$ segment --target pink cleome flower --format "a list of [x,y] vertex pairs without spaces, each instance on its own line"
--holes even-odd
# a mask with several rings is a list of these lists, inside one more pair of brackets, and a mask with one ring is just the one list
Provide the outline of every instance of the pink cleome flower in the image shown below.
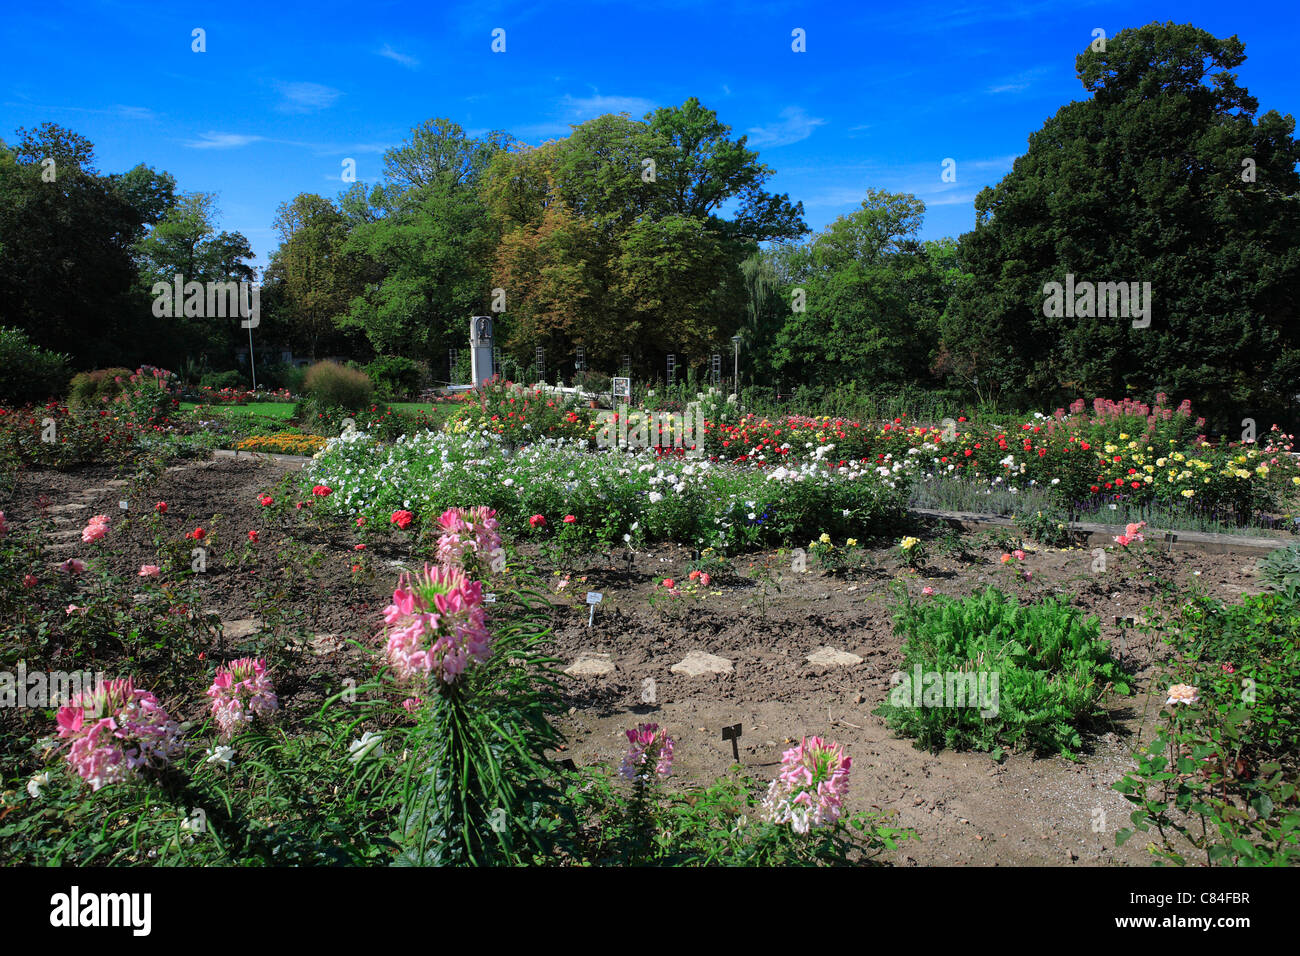
[[442,529],[437,551],[439,563],[447,567],[466,567],[466,551],[472,552],[477,562],[486,566],[502,546],[495,510],[482,506],[468,509],[450,508],[439,517],[439,524]]
[[837,742],[826,743],[819,737],[803,738],[801,745],[784,752],[782,771],[771,784],[763,805],[771,822],[789,823],[796,833],[807,833],[810,827],[833,824],[842,813],[844,799],[847,794],[852,761]]
[[671,775],[674,741],[654,723],[643,723],[635,730],[629,730],[625,732],[629,742],[629,748],[623,759],[620,769],[620,774],[630,781],[651,779],[651,773],[663,778]]
[[399,680],[436,677],[448,685],[454,683],[472,661],[485,661],[490,653],[490,637],[486,626],[481,583],[468,580],[459,568],[431,567],[427,566],[418,576],[402,575],[393,596],[393,603],[384,611],[387,639],[385,653]]
[[223,737],[228,738],[256,716],[265,717],[280,707],[273,685],[266,673],[265,659],[241,658],[227,665],[218,667],[213,683],[206,693],[212,699],[211,710]]
[[160,574],[160,566],[144,564],[140,568],[138,575],[140,577],[158,577]]
[[152,692],[134,688],[131,678],[122,680],[102,681],[92,690],[79,693],[69,705],[60,708],[57,715],[59,738],[72,741],[66,758],[69,764],[94,790],[138,776],[142,770],[149,768],[162,769],[183,747],[178,723],[170,719]]

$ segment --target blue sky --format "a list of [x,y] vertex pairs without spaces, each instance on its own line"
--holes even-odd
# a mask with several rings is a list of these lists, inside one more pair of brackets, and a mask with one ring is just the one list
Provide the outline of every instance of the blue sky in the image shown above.
[[[172,172],[182,190],[217,193],[222,227],[245,233],[263,265],[276,242],[271,224],[277,204],[303,191],[337,195],[344,158],[355,159],[358,180],[377,181],[383,152],[425,119],[446,115],[472,132],[502,128],[533,144],[565,135],[569,124],[624,109],[634,116],[696,95],[775,169],[769,188],[801,201],[814,230],[858,206],[869,187],[916,194],[928,204],[923,237],[957,236],[974,225],[973,195],[1005,174],[1034,131],[1063,104],[1086,95],[1074,74],[1074,59],[1100,27],[1109,35],[1154,21],[1189,22],[1218,36],[1239,35],[1249,56],[1238,75],[1265,111],[1300,112],[1294,45],[1300,33],[1300,3],[1100,2],[785,4],[712,2],[408,3],[141,4],[121,2],[75,3],[11,4],[0,24],[0,138],[48,120],[70,127],[94,142],[101,171],[120,172],[140,162]],[[941,182],[943,159],[956,159],[956,182]],[[206,53],[191,51],[193,29],[206,30]],[[805,30],[807,53],[791,51],[793,29]],[[505,29],[506,52],[492,53],[492,30]]]

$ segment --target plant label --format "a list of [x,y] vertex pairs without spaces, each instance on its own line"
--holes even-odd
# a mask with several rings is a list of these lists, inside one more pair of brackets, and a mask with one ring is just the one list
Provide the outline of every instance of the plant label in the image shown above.
[[732,745],[733,756],[738,764],[740,760],[738,749],[738,740],[742,734],[742,725],[739,723],[721,729],[722,740],[730,740]]

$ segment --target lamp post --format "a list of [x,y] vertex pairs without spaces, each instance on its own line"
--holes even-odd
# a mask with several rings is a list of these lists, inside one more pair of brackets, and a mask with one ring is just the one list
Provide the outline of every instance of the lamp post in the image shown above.
[[734,349],[733,376],[734,387],[739,393],[738,366],[738,359],[741,338],[738,334],[731,337]]

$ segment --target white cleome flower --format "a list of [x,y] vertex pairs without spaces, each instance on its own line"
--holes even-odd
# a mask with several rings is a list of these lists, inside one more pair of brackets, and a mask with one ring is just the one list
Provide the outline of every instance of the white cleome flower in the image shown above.
[[219,745],[214,748],[205,751],[208,755],[206,762],[219,764],[223,770],[230,767],[234,753],[233,748],[225,745]]
[[42,788],[48,785],[50,781],[50,774],[47,772],[42,772],[29,781],[26,788],[30,796],[34,799],[39,799],[42,795]]
[[367,730],[359,740],[354,740],[349,746],[350,762],[358,762],[369,757],[379,757],[383,755],[382,740],[382,735]]

